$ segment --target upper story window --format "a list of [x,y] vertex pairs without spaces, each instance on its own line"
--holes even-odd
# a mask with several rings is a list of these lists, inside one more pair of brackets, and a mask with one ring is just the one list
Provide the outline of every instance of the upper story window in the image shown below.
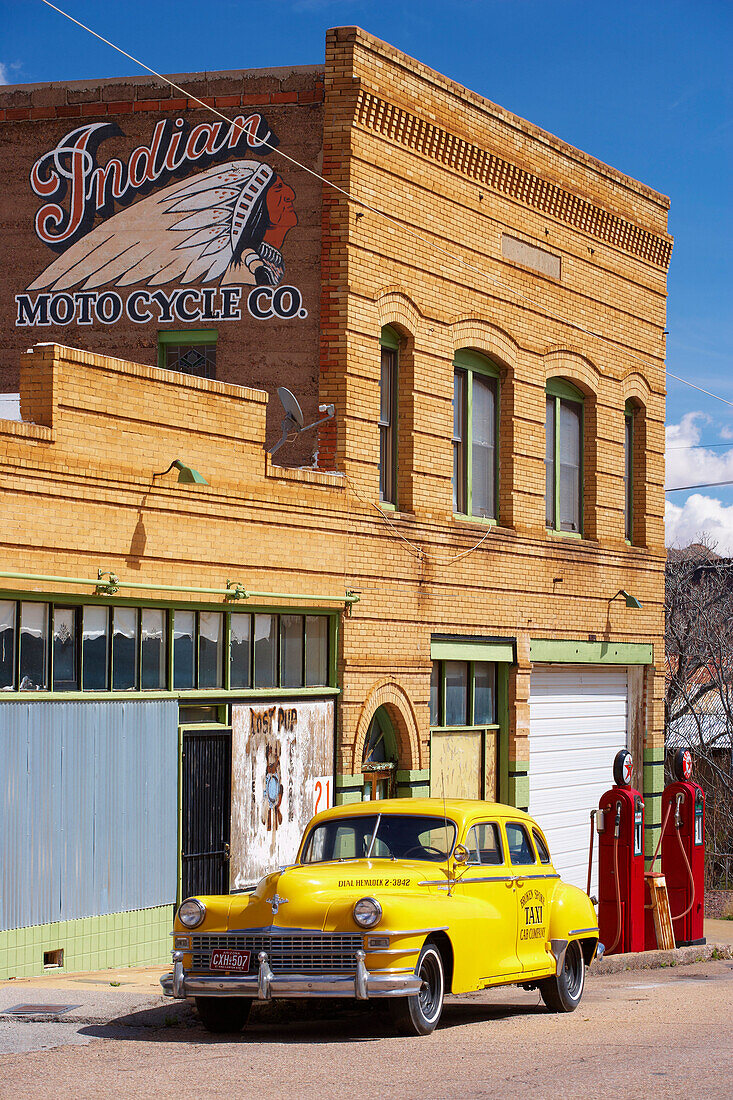
[[625,539],[631,544],[634,540],[634,468],[635,426],[634,417],[637,410],[631,401],[627,401],[625,407],[624,463],[624,511]]
[[569,533],[580,534],[582,530],[583,412],[583,395],[574,385],[561,379],[552,378],[547,384],[546,405],[546,446],[545,459],[546,481],[546,526],[553,530]]
[[214,379],[216,375],[216,358],[217,330],[197,330],[191,329],[180,331],[163,331],[158,333],[158,367],[173,370],[200,377]]
[[379,432],[380,436],[380,501],[397,506],[397,440],[399,339],[396,331],[389,326],[384,326],[381,331],[380,344],[381,355]]
[[454,365],[453,413],[453,512],[459,514],[495,519],[497,515],[497,490],[498,470],[497,451],[499,402],[498,397],[498,371],[489,360],[476,352],[461,350],[455,354]]

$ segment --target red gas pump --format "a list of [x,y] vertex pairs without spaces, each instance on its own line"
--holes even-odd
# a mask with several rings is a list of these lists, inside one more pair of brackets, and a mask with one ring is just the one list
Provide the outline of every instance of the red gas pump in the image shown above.
[[633,769],[633,759],[626,749],[617,752],[613,766],[614,786],[600,798],[597,820],[597,830],[599,834],[599,924],[600,940],[605,946],[605,954],[639,951],[644,950],[644,803],[640,792],[630,786]]
[[669,784],[663,792],[662,805],[663,830],[661,856],[661,867],[666,880],[675,939],[678,946],[704,944],[703,924],[704,916],[704,827],[705,797],[702,788],[692,780],[692,756],[689,750],[679,749],[675,755],[673,765],[676,781]]

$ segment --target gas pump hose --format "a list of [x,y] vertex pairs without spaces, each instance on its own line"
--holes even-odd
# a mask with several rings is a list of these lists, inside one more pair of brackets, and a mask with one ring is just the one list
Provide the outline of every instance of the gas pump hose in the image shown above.
[[594,817],[598,811],[594,809],[590,811],[590,832],[589,855],[588,864],[587,885],[586,894],[590,897],[592,871],[592,866],[594,842]]
[[680,848],[687,870],[691,885],[691,901],[685,910],[679,914],[670,918],[674,921],[679,920],[688,914],[693,907],[696,895],[695,888],[695,883],[690,864],[681,837],[680,829],[678,827],[675,829]]
[[621,938],[622,927],[620,889],[618,867],[618,846],[619,838],[617,834],[614,838],[614,870],[616,897],[617,921],[617,927],[616,936],[612,945],[606,949],[606,954],[611,954],[617,946]]

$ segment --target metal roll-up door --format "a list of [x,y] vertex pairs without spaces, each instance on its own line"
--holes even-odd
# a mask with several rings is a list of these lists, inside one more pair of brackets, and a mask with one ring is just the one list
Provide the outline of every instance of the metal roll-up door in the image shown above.
[[[562,878],[586,890],[590,810],[597,806],[601,795],[613,784],[612,765],[615,753],[628,744],[628,688],[626,667],[556,665],[533,667],[530,681],[529,794],[529,811],[538,821],[547,835],[554,863]],[[591,893],[597,893],[597,861],[595,851]]]

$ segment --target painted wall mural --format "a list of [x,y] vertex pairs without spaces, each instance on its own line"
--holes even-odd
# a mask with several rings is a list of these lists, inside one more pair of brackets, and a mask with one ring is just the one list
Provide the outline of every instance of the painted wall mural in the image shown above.
[[[262,115],[256,113],[230,121],[191,125],[181,118],[156,123],[149,143],[138,145],[126,160],[116,156],[100,162],[100,149],[106,139],[124,136],[116,122],[94,122],[71,130],[36,160],[30,174],[31,190],[43,201],[34,218],[37,238],[59,254],[16,298],[16,326],[115,324],[123,318],[136,324],[178,322],[191,323],[241,319],[244,309],[256,320],[307,318],[301,290],[285,281],[286,265],[283,251],[288,232],[298,224],[295,190],[272,166],[251,155],[254,151],[266,157],[279,142]],[[192,166],[204,169],[190,175]]]
[[267,873],[293,861],[304,829],[313,814],[330,806],[333,800],[334,722],[334,701],[316,701],[304,703],[262,703],[232,706],[232,763],[231,888],[236,889],[255,883]]

